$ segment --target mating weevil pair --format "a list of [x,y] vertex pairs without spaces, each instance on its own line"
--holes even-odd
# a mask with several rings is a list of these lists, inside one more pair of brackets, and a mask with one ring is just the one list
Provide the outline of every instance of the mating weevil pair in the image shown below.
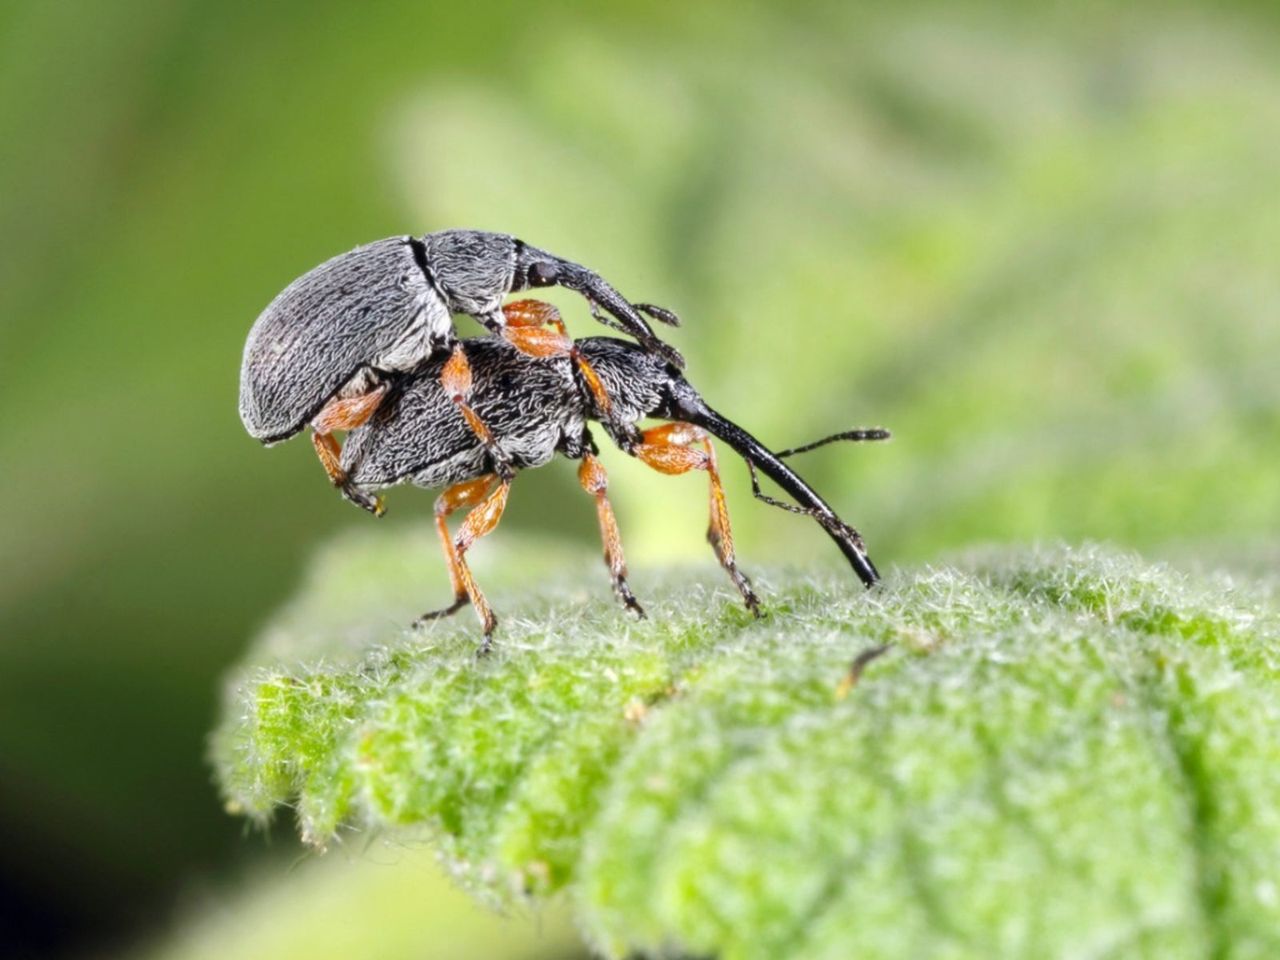
[[[532,356],[570,355],[572,347],[558,322],[558,314],[552,306],[528,300],[502,305],[507,293],[557,284],[584,295],[596,320],[629,334],[678,367],[684,366],[680,354],[657,338],[642,313],[673,326],[679,322],[675,314],[656,306],[631,304],[596,273],[504,234],[465,230],[447,230],[420,237],[395,237],[373,242],[333,258],[293,281],[259,316],[248,335],[241,372],[239,411],[247,432],[267,445],[289,438],[310,424],[317,453],[332,482],[359,505],[378,513],[378,502],[354,489],[340,471],[340,451],[333,432],[357,428],[376,410],[395,375],[409,372],[429,357],[452,351],[452,362],[443,372],[455,405],[473,422],[465,396],[468,373],[451,315],[465,313]],[[501,471],[500,453],[478,428]]]
[[[621,541],[588,423],[595,420],[622,450],[666,475],[705,470],[710,481],[709,543],[753,614],[760,606],[747,577],[738,571],[728,514],[711,435],[724,441],[748,463],[755,495],[768,503],[810,516],[827,532],[868,587],[879,577],[858,535],[782,458],[836,440],[885,439],[883,429],[850,431],[777,454],[708,406],[683,376],[681,356],[657,338],[640,313],[674,325],[675,315],[658,307],[631,304],[593,272],[500,234],[447,230],[427,237],[382,240],[328,261],[292,283],[261,315],[248,336],[241,375],[240,412],[248,432],[269,445],[312,425],[317,452],[331,480],[349,500],[380,514],[378,490],[401,483],[445,489],[436,502],[435,517],[454,592],[453,603],[422,618],[449,615],[469,603],[482,621],[486,651],[497,620],[465,561],[469,547],[499,523],[515,472],[545,464],[558,453],[580,461],[579,483],[596,501],[606,561],[617,596],[630,611],[644,615],[628,584]],[[570,341],[554,306],[530,299],[501,305],[507,292],[557,283],[583,293],[598,320],[632,334],[640,345],[606,336]],[[491,329],[491,336],[459,340],[451,322],[454,311],[472,315]],[[794,505],[768,497],[758,487],[757,468],[795,499]],[[447,517],[463,507],[470,510],[455,537],[448,532]],[[643,431],[637,423],[647,417],[667,422]],[[332,436],[334,430],[351,430],[342,449]]]

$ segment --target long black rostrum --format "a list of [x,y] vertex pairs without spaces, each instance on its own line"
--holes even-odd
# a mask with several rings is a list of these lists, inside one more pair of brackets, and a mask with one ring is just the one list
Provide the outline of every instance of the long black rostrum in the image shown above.
[[869,587],[879,581],[880,575],[867,553],[858,532],[839,517],[826,501],[783,461],[745,430],[715,411],[691,390],[675,398],[676,412],[679,418],[705,429],[728,444],[745,459],[757,467],[792,497],[819,523],[843,553],[862,582]]

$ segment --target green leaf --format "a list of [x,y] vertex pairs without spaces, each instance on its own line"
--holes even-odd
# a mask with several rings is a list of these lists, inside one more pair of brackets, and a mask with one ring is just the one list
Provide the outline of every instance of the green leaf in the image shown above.
[[[759,579],[769,616],[753,622],[712,568],[634,580],[652,618],[637,624],[612,608],[600,569],[540,544],[517,545],[508,564],[478,573],[503,619],[496,655],[477,661],[478,629],[469,613],[425,631],[407,631],[431,555],[430,535],[346,537],[321,557],[300,596],[270,625],[232,686],[214,754],[229,806],[258,818],[294,804],[304,840],[321,846],[347,827],[392,833],[426,827],[474,891],[498,901],[566,893],[589,940],[608,956],[662,951],[726,957],[1275,956],[1280,949],[1280,618],[1266,588],[1220,576],[1191,576],[1102,547],[972,553],[950,566],[897,571],[869,594],[835,564],[818,574],[780,571]],[[883,643],[891,646],[849,685],[852,660]]]

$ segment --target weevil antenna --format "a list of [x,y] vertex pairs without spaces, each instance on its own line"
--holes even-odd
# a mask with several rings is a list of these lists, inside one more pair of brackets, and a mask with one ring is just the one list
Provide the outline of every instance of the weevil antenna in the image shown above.
[[[881,428],[857,428],[841,432],[801,446],[775,452],[778,457],[783,458],[812,450],[836,441],[849,441],[853,442],[887,440],[892,436],[888,430]],[[754,496],[766,504],[797,514],[809,515],[810,511],[764,493],[760,485],[759,477],[755,467],[751,462],[747,461]]]
[[857,428],[843,431],[797,447],[775,452],[778,457],[783,458],[811,451],[834,442],[850,442],[879,441],[891,439],[891,433],[886,429],[878,427],[874,428]]

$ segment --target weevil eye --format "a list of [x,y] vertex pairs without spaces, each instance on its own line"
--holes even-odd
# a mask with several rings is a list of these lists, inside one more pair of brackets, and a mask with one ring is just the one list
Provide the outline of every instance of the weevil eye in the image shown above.
[[527,284],[532,287],[543,287],[552,285],[557,282],[559,271],[556,265],[544,262],[532,264],[527,275]]

